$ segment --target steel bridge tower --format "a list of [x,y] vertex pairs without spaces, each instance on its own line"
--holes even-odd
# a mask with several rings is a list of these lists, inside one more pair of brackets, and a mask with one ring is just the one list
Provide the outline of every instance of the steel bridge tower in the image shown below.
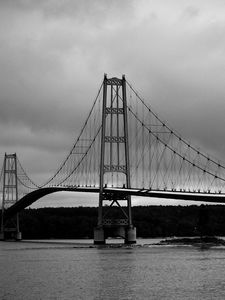
[[[94,244],[105,244],[105,239],[110,236],[116,237],[119,236],[125,239],[125,243],[136,243],[136,229],[133,225],[132,221],[131,206],[131,196],[118,193],[107,192],[107,183],[113,185],[113,180],[117,180],[125,188],[130,188],[130,167],[128,141],[128,125],[127,108],[126,85],[125,77],[123,74],[122,79],[116,78],[110,78],[109,80],[105,74],[103,84],[102,126],[101,141],[100,174],[100,188],[98,214],[98,224],[94,231]],[[120,216],[120,219],[115,219],[115,209],[116,211],[116,215]],[[121,206],[120,201],[126,202],[126,205]],[[109,204],[111,205],[105,205],[106,200]]]
[[15,204],[18,200],[18,192],[17,169],[17,159],[16,154],[5,154],[4,161],[3,173],[2,200],[2,206],[1,225],[0,238],[1,240],[8,239],[21,240],[21,233],[19,229],[19,215],[17,212],[16,216],[6,219],[4,212],[9,206]]

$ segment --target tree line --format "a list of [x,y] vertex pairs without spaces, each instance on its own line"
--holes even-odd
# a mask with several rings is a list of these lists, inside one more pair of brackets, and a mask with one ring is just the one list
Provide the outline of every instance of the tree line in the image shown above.
[[[203,205],[199,206],[136,206],[132,208],[132,212],[133,222],[137,229],[137,236],[145,238],[154,237],[189,236],[208,235],[225,236],[225,206],[219,205]],[[53,238],[58,239],[93,238],[93,230],[97,223],[98,208],[94,207],[78,207],[70,208],[61,207],[55,208],[24,209],[20,214],[20,228],[24,239],[48,239]],[[116,208],[111,210],[111,218],[116,217],[117,213]]]

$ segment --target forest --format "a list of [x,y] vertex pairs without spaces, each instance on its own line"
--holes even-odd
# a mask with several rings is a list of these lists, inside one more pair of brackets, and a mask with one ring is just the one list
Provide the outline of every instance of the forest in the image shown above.
[[[151,237],[194,236],[204,235],[207,236],[225,236],[225,206],[219,205],[202,205],[200,206],[136,206],[132,208],[132,212],[133,222],[137,229],[137,237],[147,238]],[[93,229],[97,223],[97,219],[98,211],[97,207],[78,207],[70,208],[61,207],[57,208],[52,208],[26,209],[20,212],[20,230],[22,231],[23,239],[52,239],[50,238],[60,239],[93,238]],[[117,217],[117,210],[112,208],[110,217]]]

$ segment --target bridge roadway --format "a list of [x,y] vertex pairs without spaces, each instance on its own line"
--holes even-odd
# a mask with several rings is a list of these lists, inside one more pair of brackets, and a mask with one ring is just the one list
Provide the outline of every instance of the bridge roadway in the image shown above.
[[[177,191],[152,190],[148,189],[137,189],[133,188],[129,189],[125,188],[121,188],[105,187],[104,192],[109,194],[109,198],[112,197],[116,197],[116,199],[123,199],[123,196],[126,195],[146,197],[162,198],[179,200],[194,201],[214,203],[225,203],[225,194],[219,193],[209,193]],[[26,195],[5,211],[5,217],[7,218],[12,216],[23,209],[27,207],[39,199],[49,194],[57,192],[67,191],[74,192],[78,192],[99,193],[99,187],[89,187],[67,186],[54,186],[50,187],[46,187],[35,190]]]

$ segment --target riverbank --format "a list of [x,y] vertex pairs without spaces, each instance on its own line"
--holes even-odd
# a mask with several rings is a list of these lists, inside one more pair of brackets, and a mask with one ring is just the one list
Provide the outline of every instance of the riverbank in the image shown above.
[[[164,239],[160,238],[150,239],[137,239],[137,244],[128,245],[124,243],[123,239],[108,239],[106,245],[94,245],[92,239],[76,239],[66,240],[68,239],[60,240],[55,239],[48,240],[42,239],[44,240],[23,240],[17,243],[21,245],[30,244],[35,244],[35,247],[40,247],[45,246],[43,247],[77,248],[122,248],[126,249],[131,248],[153,247],[157,246],[161,247],[168,246],[191,246],[203,249],[208,249],[212,247],[221,246],[225,247],[225,239],[216,237],[184,237],[182,238],[168,238]],[[15,240],[8,243],[12,245],[15,244]]]
[[159,245],[188,245],[201,248],[203,249],[207,249],[211,247],[220,246],[225,246],[225,240],[215,237],[211,237],[205,236],[207,237],[198,237],[190,238],[192,237],[180,238],[176,238],[163,240],[156,244]]

